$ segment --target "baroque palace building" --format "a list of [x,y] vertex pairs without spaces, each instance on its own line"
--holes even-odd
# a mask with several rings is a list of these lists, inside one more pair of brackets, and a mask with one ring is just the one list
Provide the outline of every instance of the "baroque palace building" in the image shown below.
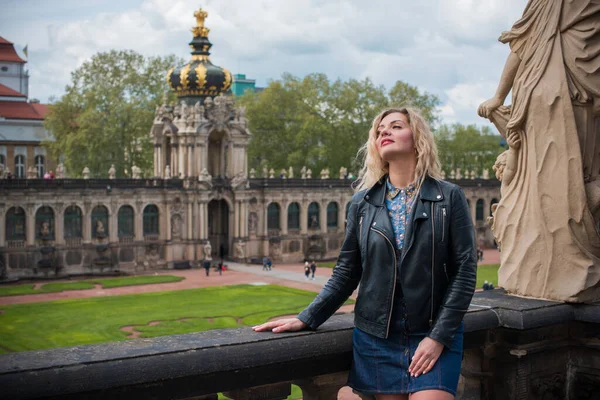
[[[194,13],[197,21],[190,44],[192,55],[189,64],[169,70],[167,78],[170,86],[178,94],[179,104],[164,104],[157,109],[150,134],[154,141],[154,177],[141,179],[133,170],[133,179],[104,179],[68,179],[59,175],[55,180],[17,179],[0,181],[0,281],[48,275],[72,275],[114,271],[131,272],[164,268],[187,268],[197,266],[201,260],[226,258],[246,262],[260,262],[263,256],[270,256],[274,262],[296,262],[308,259],[335,259],[344,237],[346,212],[353,193],[351,181],[343,170],[338,177],[329,177],[327,170],[313,178],[310,171],[303,170],[297,178],[291,169],[287,174],[277,174],[272,170],[248,171],[247,149],[251,136],[243,107],[235,107],[234,97],[226,95],[232,83],[232,73],[210,63],[208,30],[205,26],[206,12],[199,10]],[[485,220],[490,214],[490,206],[500,198],[500,183],[496,180],[476,178],[473,173],[465,180],[458,173],[453,181],[463,187],[468,199],[481,246],[493,246],[493,238]]]

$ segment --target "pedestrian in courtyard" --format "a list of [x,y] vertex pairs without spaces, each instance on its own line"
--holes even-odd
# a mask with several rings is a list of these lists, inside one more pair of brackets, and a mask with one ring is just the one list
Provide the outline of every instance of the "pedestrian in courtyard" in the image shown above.
[[315,300],[295,318],[280,319],[253,327],[255,331],[271,330],[277,332],[316,329],[344,303],[360,283],[360,289],[354,310],[353,361],[347,384],[361,394],[379,399],[396,400],[451,399],[456,395],[462,360],[463,320],[475,289],[477,260],[474,230],[465,196],[459,186],[442,180],[436,145],[432,133],[421,115],[412,108],[396,108],[383,111],[375,118],[366,143],[361,150],[364,163],[356,185],[357,192],[350,203],[347,219],[346,235],[332,276]]
[[203,268],[204,266],[206,276],[208,277],[209,275],[211,264],[211,262],[207,260],[203,261]]
[[263,259],[263,270],[267,270],[268,272],[268,268],[269,258],[266,256],[264,256]]
[[312,278],[310,279],[314,280],[315,278],[315,274],[317,267],[316,262],[313,260],[310,265],[310,269],[312,273]]
[[220,263],[219,261],[218,267],[218,271],[220,276],[221,276],[223,271],[224,265],[222,260]]
[[310,279],[309,278],[310,272],[310,266],[308,261],[306,261],[304,267],[304,271],[306,280]]

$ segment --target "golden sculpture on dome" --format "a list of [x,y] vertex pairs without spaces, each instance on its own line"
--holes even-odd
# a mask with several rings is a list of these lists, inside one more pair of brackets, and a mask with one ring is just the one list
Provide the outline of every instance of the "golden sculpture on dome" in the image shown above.
[[209,29],[204,26],[205,19],[207,18],[208,14],[208,13],[201,8],[194,12],[194,17],[195,17],[197,21],[197,25],[191,29],[191,30],[195,37],[199,36],[203,36],[205,37],[208,35]]

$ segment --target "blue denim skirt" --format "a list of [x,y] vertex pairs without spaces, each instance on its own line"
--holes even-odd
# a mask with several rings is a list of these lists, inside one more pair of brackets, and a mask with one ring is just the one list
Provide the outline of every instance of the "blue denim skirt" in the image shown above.
[[398,298],[394,303],[390,332],[387,339],[382,339],[355,328],[353,334],[353,362],[349,376],[348,385],[356,391],[362,394],[407,394],[425,390],[442,390],[456,395],[462,360],[463,342],[463,322],[455,334],[450,348],[445,347],[431,371],[416,377],[411,377],[408,370],[412,358],[421,340],[426,337],[426,333],[413,333],[408,331],[406,309],[402,299]]

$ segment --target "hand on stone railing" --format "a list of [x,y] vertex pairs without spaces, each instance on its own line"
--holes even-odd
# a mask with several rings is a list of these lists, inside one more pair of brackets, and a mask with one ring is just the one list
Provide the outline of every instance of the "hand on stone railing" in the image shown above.
[[308,325],[297,318],[286,318],[269,322],[256,326],[252,327],[253,330],[258,332],[271,330],[273,332],[278,333],[288,331],[298,331],[306,328]]

